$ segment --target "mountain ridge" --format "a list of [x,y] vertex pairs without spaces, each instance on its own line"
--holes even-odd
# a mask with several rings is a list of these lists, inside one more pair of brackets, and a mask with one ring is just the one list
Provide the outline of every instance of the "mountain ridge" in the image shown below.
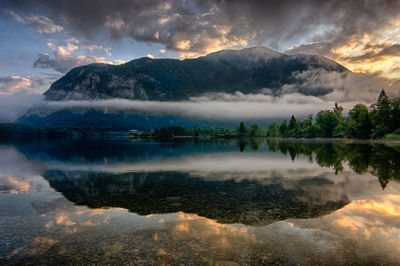
[[[124,64],[118,65],[101,64],[97,63],[74,68],[61,78],[52,84],[50,88],[44,94],[47,100],[78,100],[119,98],[141,100],[176,101],[186,100],[192,97],[196,97],[206,93],[232,93],[239,91],[246,94],[251,93],[257,93],[262,89],[268,88],[274,93],[279,93],[279,89],[286,84],[297,84],[295,74],[307,71],[322,70],[328,72],[349,72],[346,68],[335,62],[321,56],[298,54],[290,55],[278,52],[262,46],[257,46],[240,50],[222,50],[198,58],[181,60],[175,59],[155,59],[144,57],[132,60]],[[327,88],[310,92],[303,88],[297,92],[304,94],[316,96],[325,95],[333,90]]]

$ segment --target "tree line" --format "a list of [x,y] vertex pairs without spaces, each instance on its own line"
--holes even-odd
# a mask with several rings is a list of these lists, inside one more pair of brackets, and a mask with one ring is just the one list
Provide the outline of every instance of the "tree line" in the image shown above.
[[265,137],[267,132],[266,129],[262,128],[256,124],[253,125],[249,128],[246,127],[242,121],[237,129],[203,127],[205,128],[185,128],[178,126],[171,126],[152,130],[148,130],[141,132],[135,132],[129,135],[133,137],[148,138],[165,141],[169,141],[174,139],[178,137],[182,138],[187,137],[191,137],[198,138],[202,137],[223,138],[234,138],[257,137]]
[[333,110],[322,110],[314,117],[311,115],[307,118],[303,120],[297,120],[293,114],[289,121],[285,120],[280,123],[272,123],[265,129],[254,123],[249,129],[241,122],[238,128],[233,129],[221,128],[185,128],[177,126],[173,126],[132,134],[136,137],[151,138],[162,140],[171,140],[177,137],[196,137],[234,138],[255,137],[270,137],[293,138],[343,138],[366,139],[375,139],[384,137],[389,138],[400,138],[400,98],[390,99],[384,90],[382,90],[376,102],[369,107],[363,104],[357,104],[348,112],[347,117],[343,115],[343,107],[335,103]]
[[314,117],[310,115],[307,119],[300,121],[293,115],[289,121],[286,120],[279,124],[275,122],[269,126],[266,133],[267,137],[272,137],[313,138],[317,137],[324,138],[340,138],[373,139],[385,137],[400,137],[400,97],[392,100],[387,96],[386,92],[382,90],[376,102],[368,108],[365,104],[357,104],[348,112],[347,116],[343,116],[343,107],[335,103],[333,110],[322,110]]

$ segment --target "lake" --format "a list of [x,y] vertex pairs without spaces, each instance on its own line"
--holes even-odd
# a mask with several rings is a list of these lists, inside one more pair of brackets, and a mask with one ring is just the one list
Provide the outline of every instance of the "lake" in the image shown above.
[[175,143],[163,143],[114,139],[91,139],[6,142],[0,143],[0,264],[154,264],[212,264],[216,265],[303,264],[400,264],[400,144],[351,144],[324,142],[296,142],[269,140],[188,141]]

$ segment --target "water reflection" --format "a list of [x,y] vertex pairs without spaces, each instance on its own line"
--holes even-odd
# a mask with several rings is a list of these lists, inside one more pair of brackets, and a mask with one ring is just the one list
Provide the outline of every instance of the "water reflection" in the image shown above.
[[310,161],[313,161],[313,154],[315,154],[315,160],[320,166],[333,168],[336,174],[344,169],[344,164],[348,164],[353,171],[358,174],[363,174],[368,172],[378,177],[383,189],[390,180],[400,180],[400,144],[355,144],[333,143],[296,143],[273,141],[267,141],[268,148],[273,151],[279,151],[284,154],[289,154],[293,161],[297,156],[302,155],[308,156]]
[[254,141],[162,143],[131,142],[123,140],[88,140],[14,143],[0,144],[0,264],[117,264],[124,262],[143,264],[253,264],[338,264],[400,264],[400,217],[399,150],[397,145]]
[[277,220],[282,220],[290,218],[310,218],[327,214],[346,205],[349,201],[340,185],[323,178],[316,178],[296,180],[283,180],[279,178],[264,180],[263,184],[255,180],[243,180],[239,182],[232,180],[206,180],[202,178],[190,176],[186,173],[180,172],[143,172],[120,174],[116,175],[107,173],[81,172],[47,171],[44,175],[45,179],[49,181],[50,186],[63,194],[67,199],[76,204],[88,206],[92,208],[115,207],[120,207],[142,215],[179,212],[192,213],[216,220],[221,223],[237,223],[258,225],[267,224]]
[[[218,154],[218,161],[232,161],[232,156],[224,160],[238,149],[242,152],[247,151],[246,156],[240,156],[236,153],[233,154],[243,162],[248,158],[250,163],[267,154],[274,155],[269,157],[265,163],[276,157],[278,152],[291,158],[292,161],[308,159],[308,163],[316,162],[320,167],[332,167],[336,174],[344,170],[347,165],[357,174],[370,173],[377,176],[383,189],[390,180],[398,180],[400,176],[400,144],[356,144],[313,142],[294,142],[267,140],[240,140],[220,142],[210,141],[205,142],[161,143],[114,141],[105,141],[93,139],[88,140],[63,140],[48,142],[36,142],[17,144],[16,148],[31,160],[38,160],[47,164],[52,164],[56,168],[66,168],[68,163],[74,171],[81,166],[96,166],[98,170],[110,171],[109,167],[118,165],[121,171],[155,170],[153,169],[122,168],[120,166],[135,163],[139,166],[139,162],[151,163],[154,167],[154,162],[165,162],[159,170],[189,170],[182,167],[171,167],[172,164],[176,165],[176,161],[203,155],[203,158],[209,158],[213,155]],[[247,164],[239,165],[235,162],[228,166],[224,171],[238,167],[246,168]],[[209,160],[205,165],[201,165],[202,170],[206,170],[213,160]],[[288,161],[281,159],[287,169]],[[262,171],[269,170],[265,167],[260,167]],[[259,152],[255,156],[250,152]],[[115,167],[112,171],[118,171]],[[218,164],[219,170],[222,165]],[[235,168],[236,172],[241,170]]]

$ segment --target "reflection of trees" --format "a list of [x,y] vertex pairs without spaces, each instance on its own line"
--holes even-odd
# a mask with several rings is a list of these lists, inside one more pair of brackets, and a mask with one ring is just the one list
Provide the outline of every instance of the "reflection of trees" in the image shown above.
[[348,164],[352,170],[358,174],[363,174],[367,172],[377,176],[384,189],[390,180],[395,180],[400,181],[400,148],[397,146],[392,146],[380,144],[356,144],[334,143],[310,143],[288,142],[272,140],[267,140],[267,146],[272,151],[279,151],[287,156],[288,152],[293,161],[297,156],[302,155],[308,156],[311,162],[313,159],[313,154],[315,154],[315,161],[321,166],[334,168],[336,174],[342,171],[344,163]]

